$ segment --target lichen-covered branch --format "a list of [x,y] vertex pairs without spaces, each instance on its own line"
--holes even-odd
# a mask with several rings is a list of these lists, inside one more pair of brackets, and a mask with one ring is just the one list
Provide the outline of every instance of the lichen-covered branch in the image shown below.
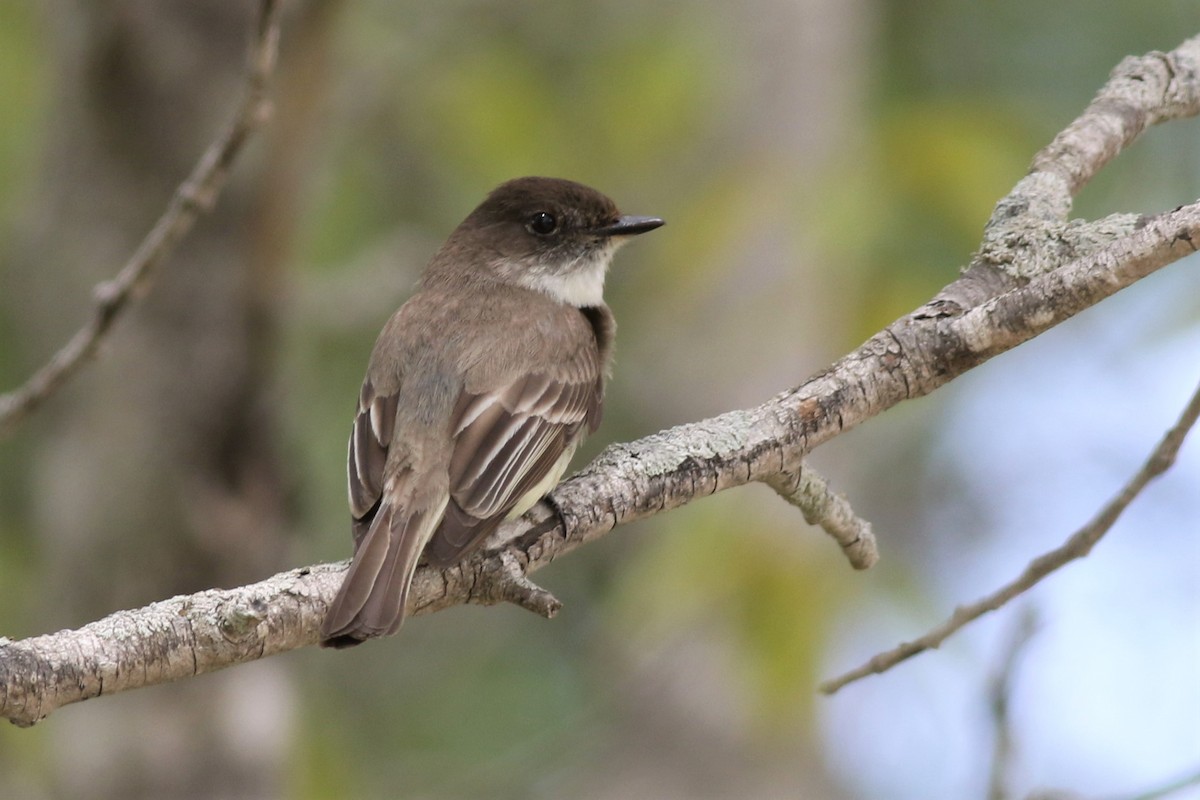
[[856,514],[846,498],[833,492],[824,478],[803,462],[798,470],[782,470],[766,479],[766,483],[790,503],[800,508],[807,523],[820,527],[838,543],[854,569],[868,569],[878,561],[877,543],[870,523]]
[[1019,284],[1022,280],[1041,275],[1130,233],[1141,221],[1137,214],[1118,214],[1096,221],[1069,220],[1074,196],[1108,163],[1155,123],[1195,116],[1200,110],[1200,36],[1194,36],[1169,53],[1154,52],[1122,61],[1083,113],[1034,156],[1030,171],[996,206],[985,228],[981,245],[960,278],[943,289],[927,307],[929,313],[958,313]]
[[[1155,216],[1120,215],[1095,222],[1065,223],[1071,193],[1150,123],[1200,113],[1200,40],[1197,36],[1173,52],[1124,61],[1090,108],[1035,161],[1035,172],[999,204],[985,234],[985,245],[966,273],[926,305],[887,327],[823,372],[756,407],[667,430],[632,443],[614,445],[481,552],[446,570],[419,569],[410,599],[413,613],[428,613],[454,604],[514,602],[551,616],[558,601],[522,577],[624,523],[666,511],[713,492],[756,481],[771,483],[799,471],[803,457],[818,445],[907,399],[924,396],[992,357],[1034,337],[1163,266],[1192,253],[1200,239],[1200,203]],[[0,716],[29,725],[62,705],[95,696],[185,677],[315,643],[320,620],[337,589],[344,565],[322,565],[284,573],[250,586],[177,598],[112,616],[82,628],[19,641],[0,641]],[[1119,99],[1140,112],[1136,120],[1116,131],[1106,110]],[[1121,87],[1135,65],[1170,63],[1170,69],[1145,69],[1126,93]],[[1123,120],[1136,116],[1128,110],[1117,115]]]

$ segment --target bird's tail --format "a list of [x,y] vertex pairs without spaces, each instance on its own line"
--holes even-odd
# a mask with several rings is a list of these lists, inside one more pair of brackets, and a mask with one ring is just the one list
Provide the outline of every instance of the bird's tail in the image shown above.
[[399,512],[385,500],[358,546],[340,589],[327,613],[320,632],[321,646],[340,648],[356,645],[367,639],[396,633],[403,620],[411,581],[421,553],[440,515],[429,509],[412,513]]

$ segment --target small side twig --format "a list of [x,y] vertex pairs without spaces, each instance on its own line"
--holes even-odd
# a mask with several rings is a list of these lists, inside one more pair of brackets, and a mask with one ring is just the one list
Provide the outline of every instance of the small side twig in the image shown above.
[[832,492],[825,478],[803,461],[797,470],[782,470],[764,481],[784,499],[800,509],[808,524],[819,526],[838,543],[855,569],[864,570],[874,565],[878,560],[877,543],[870,523],[856,515],[845,496]]
[[1172,466],[1185,437],[1200,417],[1200,387],[1198,387],[1175,425],[1168,431],[1142,467],[1113,499],[1109,501],[1091,521],[1077,531],[1059,547],[1032,560],[1019,577],[978,601],[956,609],[949,619],[919,638],[878,654],[862,665],[820,685],[819,690],[825,694],[832,694],[852,682],[873,674],[879,674],[926,650],[935,648],[964,626],[988,612],[998,609],[1035,585],[1048,575],[1071,561],[1085,557],[1114,524],[1123,512],[1152,479],[1160,475]]
[[486,567],[478,572],[478,578],[470,593],[470,601],[486,605],[504,602],[511,603],[548,619],[555,617],[562,607],[562,603],[550,592],[534,583],[527,575],[524,567],[515,552],[510,549],[500,553],[498,561],[492,560],[483,561]]
[[230,121],[220,136],[207,148],[188,177],[176,190],[163,213],[133,254],[115,277],[96,286],[93,292],[95,302],[91,319],[44,365],[21,386],[0,396],[0,437],[10,433],[15,424],[36,408],[70,378],[97,350],[131,302],[144,294],[157,270],[202,213],[211,210],[227,180],[230,169],[249,137],[269,116],[270,108],[265,89],[277,61],[281,0],[262,0],[257,20],[244,93]]

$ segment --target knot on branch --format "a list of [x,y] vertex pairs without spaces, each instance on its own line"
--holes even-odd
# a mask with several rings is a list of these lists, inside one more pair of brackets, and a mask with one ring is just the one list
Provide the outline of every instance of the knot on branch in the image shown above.
[[256,637],[258,626],[265,621],[269,611],[269,604],[261,596],[247,599],[241,599],[220,608],[218,626],[221,633],[228,641],[235,644]]

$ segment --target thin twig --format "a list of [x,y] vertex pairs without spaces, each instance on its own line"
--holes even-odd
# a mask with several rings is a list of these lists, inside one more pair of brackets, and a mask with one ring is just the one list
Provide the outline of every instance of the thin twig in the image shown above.
[[1198,387],[1177,422],[1166,434],[1143,466],[1113,499],[1086,525],[1074,533],[1063,545],[1036,558],[1028,564],[1020,576],[991,594],[969,605],[957,607],[949,619],[919,638],[878,654],[862,665],[820,685],[819,690],[826,694],[832,694],[848,684],[872,674],[879,674],[926,650],[935,648],[964,626],[988,612],[998,609],[1035,585],[1048,575],[1070,562],[1086,556],[1115,523],[1119,517],[1150,481],[1171,467],[1187,434],[1200,416],[1200,387]]
[[[1148,790],[1139,791],[1134,794],[1106,795],[1087,798],[1087,800],[1162,800],[1189,788],[1200,786],[1200,770],[1180,777],[1169,779],[1166,783]],[[1086,800],[1080,795],[1070,791],[1055,789],[1042,789],[1026,795],[1025,800]]]
[[1014,675],[1018,659],[1025,647],[1037,631],[1037,615],[1030,606],[1023,609],[1003,650],[1001,661],[988,684],[988,698],[991,714],[993,733],[993,753],[988,791],[988,800],[1005,800],[1012,796],[1009,785],[1014,746],[1011,726],[1010,707]]
[[269,116],[270,107],[265,88],[277,62],[281,0],[261,0],[243,95],[224,131],[204,152],[189,176],[176,190],[163,213],[130,258],[113,279],[97,285],[93,291],[94,305],[92,317],[56,354],[20,387],[0,396],[0,437],[9,434],[15,425],[61,387],[94,354],[132,302],[144,295],[158,269],[202,212],[211,210],[227,180],[230,169],[249,137]]
[[1190,774],[1170,780],[1163,785],[1147,790],[1139,792],[1135,795],[1129,795],[1118,799],[1121,800],[1161,800],[1182,790],[1200,785],[1200,771],[1195,771]]

